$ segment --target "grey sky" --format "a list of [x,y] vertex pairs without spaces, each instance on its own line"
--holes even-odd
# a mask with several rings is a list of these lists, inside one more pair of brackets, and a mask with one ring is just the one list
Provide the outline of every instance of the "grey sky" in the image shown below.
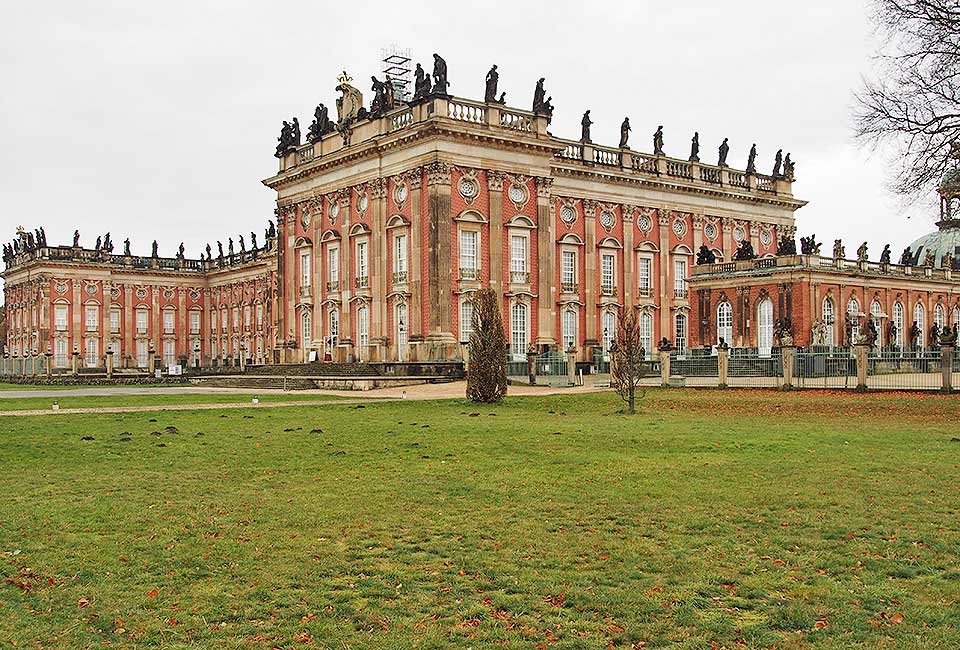
[[259,182],[277,169],[273,152],[281,121],[297,114],[305,132],[318,101],[333,106],[337,74],[346,68],[369,100],[369,76],[379,73],[379,49],[393,43],[409,48],[428,70],[433,51],[447,58],[452,94],[482,99],[484,74],[496,62],[509,105],[528,109],[536,79],[543,75],[556,108],[552,133],[576,139],[583,110],[592,109],[594,141],[616,146],[622,117],[631,116],[633,149],[651,151],[651,133],[663,123],[667,154],[686,158],[693,130],[699,130],[703,160],[713,163],[722,137],[730,137],[732,166],[743,168],[750,144],[758,143],[760,171],[768,171],[777,148],[792,152],[797,165],[796,195],[811,202],[797,214],[799,234],[814,232],[825,242],[842,236],[850,254],[866,238],[874,259],[888,240],[897,253],[917,236],[933,229],[932,210],[908,220],[896,199],[885,192],[883,159],[858,152],[851,135],[852,92],[869,68],[874,46],[865,0],[811,0],[801,3],[687,1],[426,3],[349,2],[94,2],[74,0],[7,4],[0,29],[0,75],[5,90],[0,98],[0,239],[9,242],[17,225],[46,227],[51,243],[66,243],[77,226],[86,245],[108,230],[116,243],[130,236],[135,253],[147,254],[153,237],[159,240],[161,253],[171,255],[182,239],[190,256],[198,256],[205,242],[262,230],[274,207],[274,195]]

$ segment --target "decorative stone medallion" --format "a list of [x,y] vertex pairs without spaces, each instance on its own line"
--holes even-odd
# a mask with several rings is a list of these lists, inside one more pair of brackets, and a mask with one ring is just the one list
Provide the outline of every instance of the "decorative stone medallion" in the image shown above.
[[55,291],[59,294],[65,294],[67,290],[67,286],[66,282],[57,282],[54,286]]
[[476,180],[468,177],[462,177],[458,184],[458,190],[461,196],[469,204],[475,200],[479,193],[479,185]]
[[408,196],[408,190],[405,181],[401,181],[395,186],[394,195],[394,200],[397,206],[400,207],[404,204]]
[[708,240],[713,241],[715,240],[718,234],[716,224],[712,223],[707,223],[704,227],[704,235]]
[[677,237],[683,237],[686,231],[686,224],[684,220],[680,218],[673,220],[672,229]]
[[164,299],[168,300],[172,300],[174,297],[174,292],[173,290],[168,288],[163,290],[163,295]]
[[517,210],[522,209],[528,199],[528,192],[526,186],[518,182],[514,182],[508,189],[508,197],[514,204]]
[[334,223],[336,222],[339,215],[339,202],[335,199],[330,200],[329,215],[330,221]]
[[745,229],[741,226],[737,225],[733,230],[733,237],[736,242],[739,242],[745,239],[746,235]]
[[614,227],[615,223],[615,215],[612,211],[608,210],[601,210],[599,217],[599,221],[601,225],[609,232]]
[[359,214],[364,214],[368,206],[368,197],[365,191],[359,197],[357,203],[357,210]]
[[195,301],[199,301],[200,297],[200,291],[193,288],[190,292],[190,296],[191,300]]
[[767,247],[771,245],[772,241],[772,232],[768,229],[762,229],[759,235],[759,239],[763,246]]
[[647,214],[640,214],[637,219],[637,223],[638,229],[645,233],[649,233],[652,228],[652,221]]
[[91,296],[95,296],[98,292],[98,288],[96,284],[87,284],[83,287],[86,293]]
[[571,206],[567,205],[563,205],[560,210],[560,217],[563,222],[569,226],[575,223],[577,216],[577,212],[575,208]]
[[110,292],[111,297],[115,299],[120,297],[120,293],[121,293],[119,288],[117,287],[111,287]]
[[309,228],[311,221],[311,215],[309,210],[304,210],[301,215],[301,223],[304,228]]
[[147,296],[147,289],[142,287],[138,287],[136,290],[136,297],[140,299],[145,299]]

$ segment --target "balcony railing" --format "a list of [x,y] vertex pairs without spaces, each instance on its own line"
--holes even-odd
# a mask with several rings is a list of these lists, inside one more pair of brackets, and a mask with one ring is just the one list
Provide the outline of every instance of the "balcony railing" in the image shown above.
[[369,288],[369,276],[357,276],[354,283],[356,289],[360,289]]
[[462,280],[479,280],[479,269],[473,268],[461,267],[459,270],[459,278]]
[[561,291],[564,293],[578,293],[578,287],[577,283],[571,282],[561,282]]
[[689,294],[689,290],[685,288],[674,288],[674,297],[678,299],[687,299]]
[[617,290],[616,286],[612,285],[602,285],[600,290],[601,296],[610,297],[617,295]]
[[328,281],[326,284],[326,292],[335,292],[339,291],[339,283],[338,279],[333,281]]
[[643,298],[653,298],[653,287],[638,287],[638,297]]
[[392,279],[394,284],[403,284],[407,283],[408,279],[408,275],[407,271],[397,271],[393,273]]
[[510,279],[511,283],[524,284],[529,284],[530,280],[530,273],[525,271],[511,271],[510,275]]

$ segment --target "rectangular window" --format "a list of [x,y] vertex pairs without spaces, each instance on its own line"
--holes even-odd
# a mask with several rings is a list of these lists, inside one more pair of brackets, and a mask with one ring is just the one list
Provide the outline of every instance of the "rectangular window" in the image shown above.
[[614,280],[615,276],[615,258],[613,254],[606,253],[601,256],[601,290],[604,295],[612,295],[615,288]]
[[356,263],[357,285],[360,288],[368,286],[368,244],[365,240],[357,243],[356,248]]
[[110,314],[110,331],[114,333],[119,332],[120,328],[121,313],[119,309],[111,309]]
[[300,252],[300,268],[301,288],[309,288],[311,285],[311,265],[310,250],[305,250]]
[[328,251],[328,283],[339,283],[339,248],[330,248]]
[[360,359],[363,360],[367,351],[366,349],[369,344],[369,309],[366,307],[362,307],[357,310],[357,319],[358,325],[357,327]]
[[200,332],[201,324],[201,316],[200,312],[196,311],[191,311],[189,316],[190,326],[190,334],[197,334]]
[[459,250],[459,264],[461,271],[461,278],[472,280],[478,278],[477,269],[478,231],[461,231],[460,235]]
[[527,272],[527,237],[520,235],[512,235],[510,241],[510,259],[511,281],[515,283],[529,283],[529,275]]
[[85,329],[88,331],[97,331],[98,327],[99,313],[99,308],[96,306],[87,306],[85,309]]
[[568,251],[564,250],[561,255],[561,286],[562,291],[572,292],[576,291],[576,253],[573,251]]
[[166,340],[163,344],[163,354],[164,364],[168,366],[170,365],[174,365],[176,361],[175,356],[175,348],[174,341],[170,340]]
[[67,367],[67,340],[59,337],[55,342],[55,364],[57,368],[63,368]]
[[90,338],[85,340],[85,356],[86,366],[89,368],[93,368],[97,367],[98,361],[98,340],[94,338]]
[[459,316],[459,320],[460,342],[465,343],[469,343],[473,330],[472,324],[473,316],[473,301],[468,297],[465,296],[461,298]]
[[137,340],[136,345],[137,363],[139,367],[143,368],[147,366],[148,362],[148,345],[146,340]]
[[652,260],[648,257],[640,257],[638,260],[638,285],[640,297],[652,297]]
[[234,307],[232,311],[232,323],[234,331],[239,331],[240,327],[239,318],[239,307]]
[[146,334],[148,327],[148,314],[147,310],[143,309],[138,309],[136,313],[136,330],[138,334]]
[[[407,235],[399,235],[394,238],[395,243],[394,258],[394,272],[398,274],[406,274],[407,270]],[[400,281],[406,281],[405,277]]]
[[675,317],[675,340],[674,345],[678,357],[682,357],[685,356],[687,349],[687,320],[686,315],[677,313]]
[[675,298],[687,298],[688,292],[686,283],[687,269],[687,260],[678,258],[674,260],[674,278]]
[[245,329],[249,330],[251,326],[252,318],[252,312],[250,306],[244,306],[244,321]]
[[577,319],[577,312],[569,309],[563,312],[562,317],[562,342],[564,351],[569,350],[576,347]]
[[645,312],[640,315],[639,327],[640,333],[640,341],[645,353],[645,358],[648,360],[653,358],[653,318],[650,313]]
[[170,334],[174,333],[175,329],[175,312],[172,310],[165,310],[163,313],[163,334]]
[[263,304],[257,304],[256,309],[256,318],[258,327],[262,327],[263,323]]
[[68,308],[64,305],[57,305],[54,310],[55,316],[55,329],[58,331],[67,331]]
[[226,308],[221,309],[221,331],[226,332],[228,328],[228,312]]

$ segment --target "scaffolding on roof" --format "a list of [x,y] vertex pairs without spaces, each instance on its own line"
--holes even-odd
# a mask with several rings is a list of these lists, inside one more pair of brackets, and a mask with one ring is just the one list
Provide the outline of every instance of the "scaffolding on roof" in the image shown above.
[[395,100],[400,101],[408,101],[412,94],[408,88],[412,81],[411,51],[409,48],[403,49],[392,43],[388,48],[381,48],[382,74],[393,84]]

